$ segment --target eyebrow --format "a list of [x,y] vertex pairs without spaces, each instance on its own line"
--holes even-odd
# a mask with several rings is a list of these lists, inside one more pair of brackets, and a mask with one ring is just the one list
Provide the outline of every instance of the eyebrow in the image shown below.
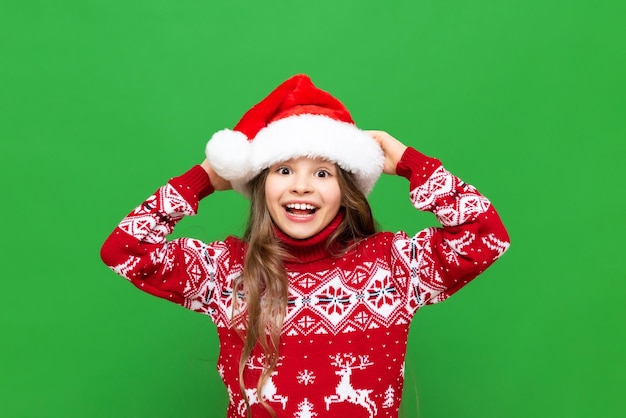
[[[315,170],[319,169],[323,169],[337,171],[340,167],[334,162],[323,159],[319,159],[319,161],[315,161],[313,168]],[[293,168],[296,160],[300,158],[291,158],[291,159],[273,164],[268,168],[272,169],[276,169],[280,167],[286,167]],[[316,158],[308,158],[313,160],[317,160]],[[303,158],[307,158],[309,157],[305,157]]]
[[317,168],[322,168],[330,170],[330,169],[335,170],[337,169],[335,165],[331,163],[332,164],[326,164],[318,165]]

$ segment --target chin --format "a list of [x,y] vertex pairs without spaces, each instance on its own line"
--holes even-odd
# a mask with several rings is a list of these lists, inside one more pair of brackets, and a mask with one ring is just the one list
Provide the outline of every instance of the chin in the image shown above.
[[281,228],[281,231],[291,238],[296,239],[303,240],[311,237],[315,235],[321,231],[316,229],[314,230],[306,231],[296,230],[289,228]]

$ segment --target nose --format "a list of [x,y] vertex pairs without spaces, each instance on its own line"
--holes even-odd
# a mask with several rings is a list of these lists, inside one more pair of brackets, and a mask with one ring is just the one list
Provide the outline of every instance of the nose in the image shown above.
[[292,193],[297,194],[307,194],[312,192],[313,190],[312,186],[307,175],[302,174],[298,174],[293,177],[293,182],[291,188]]

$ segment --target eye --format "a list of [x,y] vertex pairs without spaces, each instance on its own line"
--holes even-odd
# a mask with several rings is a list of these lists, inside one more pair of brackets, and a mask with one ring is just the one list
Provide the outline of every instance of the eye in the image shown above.
[[316,177],[323,178],[330,177],[331,175],[331,174],[328,170],[324,169],[320,169],[315,172]]
[[284,175],[288,175],[292,173],[292,171],[290,168],[283,166],[279,166],[275,171],[279,174]]

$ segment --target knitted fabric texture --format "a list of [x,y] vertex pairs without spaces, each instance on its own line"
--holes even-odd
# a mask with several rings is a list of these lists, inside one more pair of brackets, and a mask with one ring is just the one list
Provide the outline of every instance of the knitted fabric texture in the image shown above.
[[[286,264],[290,284],[288,306],[281,337],[278,366],[260,394],[255,389],[264,360],[261,349],[253,351],[243,376],[254,418],[270,416],[258,402],[262,397],[271,405],[278,417],[397,417],[404,383],[407,338],[411,319],[420,308],[446,299],[482,272],[507,250],[509,243],[508,235],[491,203],[474,188],[446,171],[438,161],[409,148],[398,165],[397,172],[410,180],[410,199],[416,209],[434,212],[442,227],[423,229],[415,234],[382,232],[365,239],[340,258],[334,258],[324,251],[324,240],[319,239],[309,245],[296,245],[287,238],[285,243],[295,257]],[[210,243],[188,238],[165,240],[182,216],[196,214],[199,197],[213,191],[201,168],[197,166],[181,176],[173,179],[122,220],[104,244],[101,254],[106,264],[144,291],[209,316],[217,327],[220,343],[220,354],[217,367],[229,397],[227,417],[245,417],[245,402],[239,390],[238,365],[243,343],[231,326],[233,281],[242,273],[246,244],[236,237]]]

